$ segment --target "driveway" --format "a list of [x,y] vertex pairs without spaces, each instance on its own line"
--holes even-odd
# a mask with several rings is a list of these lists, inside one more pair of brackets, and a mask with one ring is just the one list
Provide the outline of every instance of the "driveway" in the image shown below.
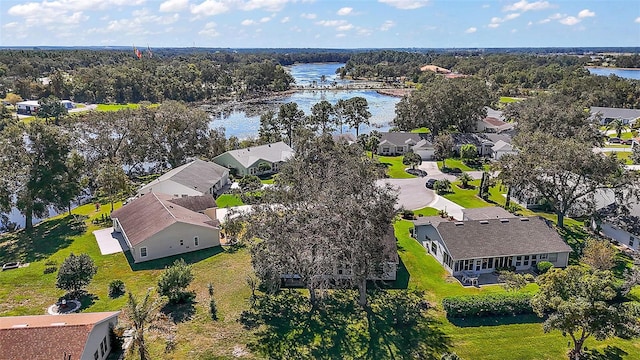
[[435,199],[435,192],[426,188],[425,184],[428,177],[421,177],[423,178],[399,179],[382,179],[378,180],[378,185],[390,184],[391,185],[398,190],[398,207],[403,207],[408,210],[415,210],[423,208],[427,206]]
[[97,230],[93,232],[99,247],[102,255],[107,255],[116,253],[128,250],[128,247],[124,239],[120,233],[114,231],[114,227],[110,227],[105,229]]

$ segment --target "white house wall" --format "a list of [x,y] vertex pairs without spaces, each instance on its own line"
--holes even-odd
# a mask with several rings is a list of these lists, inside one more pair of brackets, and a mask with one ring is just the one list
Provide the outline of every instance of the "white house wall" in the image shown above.
[[[106,359],[111,349],[110,333],[109,330],[110,325],[116,326],[117,322],[117,316],[108,321],[104,321],[94,326],[89,336],[85,345],[84,351],[80,359],[83,360],[94,360],[94,355],[97,350],[99,355],[98,360]],[[106,336],[106,349],[103,354],[100,350],[100,344]]]
[[[199,250],[221,245],[220,244],[220,238],[219,229],[213,229],[208,227],[184,223],[175,223],[138,244],[133,247],[132,252],[135,252],[134,261],[137,263]],[[140,257],[140,250],[143,246],[147,248],[147,257]],[[195,247],[194,238],[198,236],[199,245]],[[180,240],[183,240],[183,245],[180,245]]]
[[[617,241],[622,244],[636,251],[640,251],[640,238],[637,237],[626,231],[620,229],[608,223],[602,223],[601,226],[601,230],[604,234],[612,239]],[[633,245],[631,246],[629,245],[632,237],[633,237]]]
[[[203,195],[203,193],[178,183],[172,180],[165,180],[156,183],[147,185],[139,190],[139,195],[143,195],[150,192],[159,193],[170,195],[175,197],[190,196],[199,196]],[[204,189],[206,194],[209,189]]]

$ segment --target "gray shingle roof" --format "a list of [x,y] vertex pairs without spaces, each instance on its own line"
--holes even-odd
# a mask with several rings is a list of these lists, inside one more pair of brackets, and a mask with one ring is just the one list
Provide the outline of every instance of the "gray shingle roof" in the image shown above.
[[410,141],[417,143],[424,139],[430,140],[431,138],[430,134],[422,133],[396,132],[382,132],[381,134],[380,143],[387,142],[393,145],[401,146],[406,144]]
[[598,107],[591,107],[590,110],[592,116],[599,114],[602,119],[618,119],[634,120],[640,118],[640,109],[626,109],[620,108]]
[[598,209],[598,214],[601,218],[603,222],[608,223],[620,229],[628,232],[636,236],[640,236],[640,203],[632,203],[626,206],[621,206],[617,203],[613,203],[599,210]]
[[249,167],[258,161],[262,160],[273,163],[284,162],[288,160],[294,153],[293,149],[283,142],[279,142],[275,143],[241,149],[233,150],[226,152],[230,155],[246,168]]
[[160,182],[170,180],[203,193],[205,193],[225,176],[229,171],[227,168],[215,163],[197,159],[193,161],[178,167],[169,171],[150,183],[142,187],[141,190],[151,187]]
[[504,208],[496,206],[491,207],[473,208],[463,209],[462,211],[464,219],[469,220],[488,220],[490,219],[513,218],[517,217],[504,209]]
[[492,151],[496,152],[497,151],[511,151],[515,148],[511,144],[501,140],[498,140],[492,148]]
[[537,217],[497,220],[486,220],[455,222],[442,222],[437,225],[437,229],[451,255],[454,260],[477,258],[563,252],[570,252],[571,249],[551,226],[544,219]]

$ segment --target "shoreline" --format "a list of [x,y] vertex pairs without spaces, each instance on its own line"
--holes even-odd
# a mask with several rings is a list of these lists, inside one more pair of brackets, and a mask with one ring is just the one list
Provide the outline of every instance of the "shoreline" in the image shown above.
[[640,68],[623,68],[617,67],[599,66],[585,66],[585,68],[590,69],[588,68],[598,69],[617,70],[640,71]]

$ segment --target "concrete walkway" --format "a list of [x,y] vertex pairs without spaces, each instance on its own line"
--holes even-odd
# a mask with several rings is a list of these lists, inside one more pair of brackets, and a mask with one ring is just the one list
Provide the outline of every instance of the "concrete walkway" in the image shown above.
[[99,247],[102,255],[107,255],[129,250],[124,239],[120,233],[114,231],[114,227],[110,227],[105,229],[97,230],[93,232]]
[[617,152],[630,152],[632,151],[632,147],[620,148],[607,147],[599,148],[601,147],[592,148],[594,149],[592,150],[596,153]]
[[454,219],[458,220],[462,220],[463,216],[462,211],[464,208],[457,204],[441,196],[435,195],[435,200],[426,206],[428,206],[440,210],[445,210],[449,216],[453,216]]

